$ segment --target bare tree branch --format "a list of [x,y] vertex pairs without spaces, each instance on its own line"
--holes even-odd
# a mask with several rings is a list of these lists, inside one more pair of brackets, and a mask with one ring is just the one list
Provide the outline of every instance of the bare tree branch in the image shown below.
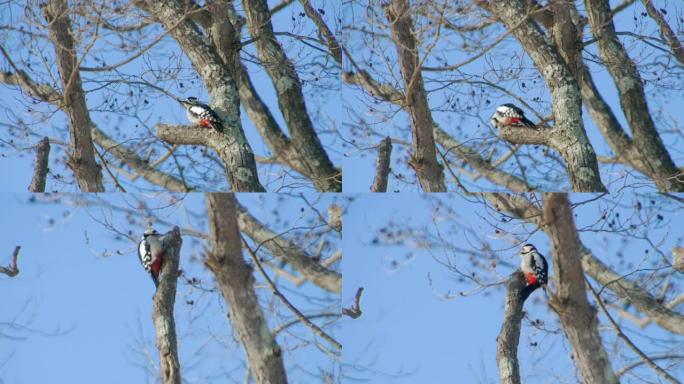
[[45,191],[46,180],[48,171],[48,165],[50,148],[49,137],[45,137],[36,144],[36,157],[33,177],[31,183],[28,188],[30,192],[37,192],[41,193]]
[[638,151],[641,155],[633,156],[639,159],[640,168],[653,179],[660,191],[684,191],[684,180],[679,169],[675,165],[663,143],[652,119],[646,99],[641,77],[635,63],[629,56],[617,36],[611,16],[610,6],[608,0],[584,0],[592,33],[598,41],[598,50],[604,64],[611,75],[618,90],[621,106],[633,135],[634,146],[632,151]]
[[12,257],[11,263],[6,267],[4,266],[0,266],[0,273],[5,274],[9,277],[15,277],[19,272],[19,270],[17,262],[18,257],[21,246],[16,246],[13,252]]
[[[188,192],[195,189],[188,185],[181,180],[164,172],[160,171],[151,165],[148,161],[143,159],[134,152],[112,139],[91,122],[91,132],[93,140],[103,149],[134,170],[146,180],[154,184],[159,185],[173,192]],[[60,93],[48,85],[36,83],[23,70],[18,70],[14,73],[4,72],[0,72],[0,82],[7,84],[19,86],[24,91],[32,96],[61,108],[61,103],[62,97]]]
[[179,262],[182,240],[179,227],[176,226],[161,238],[164,251],[164,261],[160,272],[159,285],[154,296],[153,312],[152,316],[157,336],[157,347],[160,357],[160,368],[163,384],[181,384],[180,363],[178,357],[178,350],[174,316],[173,314],[176,294],[177,280],[179,273]]
[[376,164],[376,174],[371,188],[371,192],[386,192],[387,190],[388,177],[390,170],[390,165],[392,146],[391,137],[385,137],[378,146],[378,156]]
[[599,306],[602,310],[611,324],[617,335],[624,341],[626,345],[640,357],[644,363],[656,371],[656,373],[668,381],[674,384],[679,384],[680,382],[670,375],[659,366],[631,341],[622,331],[620,327],[609,313],[602,300],[588,281],[587,280],[587,285]]
[[[449,152],[453,153],[460,159],[479,172],[481,176],[494,183],[505,187],[510,190],[518,192],[531,191],[535,189],[534,187],[529,185],[523,180],[509,173],[500,170],[474,150],[467,147],[450,135],[433,120],[432,125],[435,140]],[[404,96],[402,92],[388,84],[379,83],[366,71],[357,67],[347,52],[347,56],[358,72],[343,72],[343,80],[345,83],[357,85],[361,87],[367,92],[380,99],[397,105],[404,108]]]
[[342,350],[342,345],[311,321],[288,300],[279,290],[265,271],[255,252],[251,248],[247,242],[243,239],[242,241],[243,245],[247,250],[258,269],[270,288],[274,295],[278,297],[285,305],[289,309],[294,313],[297,318],[316,334],[325,340],[338,350]]
[[679,271],[679,272],[684,273],[684,247],[676,247],[672,250],[673,256],[673,261],[672,263],[674,268]]
[[517,0],[508,2],[492,1],[479,3],[488,8],[515,36],[521,44],[545,80],[551,93],[556,129],[553,136],[548,135],[547,144],[558,151],[565,160],[571,184],[574,191],[606,191],[601,181],[596,155],[587,137],[581,116],[581,99],[578,83],[574,78],[570,69],[555,46],[551,45],[535,23],[531,20],[525,23],[519,24],[519,20],[529,18],[528,10],[524,2]]
[[[224,132],[211,135],[212,149],[217,150],[225,165],[232,191],[250,191],[255,192],[264,191],[257,174],[253,151],[246,139],[240,120],[239,95],[235,76],[238,72],[234,65],[222,61],[235,57],[228,52],[223,52],[220,56],[215,46],[211,45],[185,13],[183,4],[178,0],[169,1],[149,0],[142,6],[148,9],[178,43],[204,81],[213,108],[221,119]],[[188,143],[194,141],[187,136],[170,126],[160,125],[158,129],[160,137],[164,135],[164,140],[173,140],[175,136],[178,143]],[[227,44],[231,44],[236,37],[233,30],[233,36],[223,36]],[[240,46],[233,44],[232,48],[235,52]]]
[[[583,271],[592,278],[615,293],[619,298],[634,305],[634,307],[645,314],[661,327],[677,334],[684,335],[684,316],[663,304],[657,298],[634,282],[610,269],[589,249],[582,244],[580,252]],[[545,226],[542,210],[522,195],[516,195],[493,193],[483,195],[493,206],[497,210],[507,212],[513,216],[533,224],[541,228]]]
[[520,335],[521,322],[524,315],[523,310],[523,306],[524,300],[522,296],[522,292],[525,286],[524,274],[519,270],[516,270],[508,279],[506,300],[504,310],[504,317],[502,321],[502,327],[497,339],[497,353],[496,355],[499,372],[499,379],[502,384],[520,384],[520,376],[518,359],[517,355]]
[[684,47],[681,41],[674,32],[661,13],[656,8],[651,0],[642,0],[648,14],[653,19],[654,19],[660,28],[661,35],[666,39],[674,57],[678,60],[681,65],[684,66]]
[[226,301],[229,312],[229,318],[233,328],[237,333],[246,353],[249,367],[255,382],[259,384],[283,384],[287,382],[281,350],[269,328],[254,288],[255,281],[251,269],[243,259],[241,241],[237,220],[237,203],[233,194],[219,193],[206,194],[212,249],[206,252],[205,264],[214,274],[218,285]]
[[582,248],[582,265],[587,274],[603,286],[611,290],[620,298],[633,304],[635,308],[644,313],[657,324],[665,329],[684,336],[684,315],[681,314],[669,308],[648,292],[627,278],[616,273],[609,268],[593,255],[591,251],[586,248]]
[[314,284],[329,291],[337,293],[341,293],[342,285],[342,278],[340,273],[330,270],[315,262],[313,257],[300,247],[293,242],[275,233],[260,222],[245,209],[238,206],[238,222],[241,230],[257,243],[269,249],[272,255],[285,261]]
[[[616,374],[619,378],[621,377],[633,369],[646,363],[640,359],[620,369]],[[668,354],[657,356],[649,358],[654,361],[661,360],[676,360],[674,359],[684,360],[684,355],[680,355],[668,353]]]
[[342,192],[342,178],[341,171],[335,168],[321,144],[307,110],[299,77],[293,63],[289,60],[274,33],[270,19],[271,15],[266,0],[246,0],[243,2],[248,27],[251,35],[256,41],[257,53],[261,62],[271,79],[277,95],[280,108],[291,136],[292,154],[298,154],[298,164],[305,169],[302,173],[310,177],[318,190]]
[[582,248],[574,222],[572,211],[566,194],[543,194],[544,208],[543,212],[545,225],[544,229],[552,242],[553,265],[556,273],[557,291],[550,299],[549,305],[558,315],[564,332],[573,349],[574,362],[581,375],[584,383],[618,383],[617,378],[614,373],[608,355],[604,349],[598,329],[598,321],[595,309],[591,307],[586,296],[586,289],[580,254]]
[[396,48],[406,96],[404,105],[411,119],[413,152],[410,157],[409,164],[415,171],[423,191],[428,192],[442,192],[446,191],[442,166],[438,163],[432,126],[433,121],[425,90],[417,47],[417,43],[413,31],[413,24],[410,14],[410,6],[408,0],[393,0],[385,6],[385,14],[389,22]]
[[343,216],[342,211],[342,207],[332,204],[327,208],[328,216],[328,225],[336,231],[341,234],[342,232]]
[[361,305],[360,307],[360,302],[364,288],[359,286],[356,293],[354,302],[350,308],[342,308],[342,314],[348,316],[353,319],[359,318],[362,314]]
[[81,190],[85,192],[104,192],[101,169],[95,159],[95,154],[90,127],[90,118],[79,72],[79,61],[76,55],[77,50],[72,36],[71,25],[68,15],[68,5],[66,0],[50,0],[43,7],[43,12],[48,24],[51,39],[55,49],[60,76],[62,81],[63,91],[62,107],[68,116],[71,139],[72,152],[69,156],[68,165],[72,169]]
[[319,35],[321,35],[325,41],[331,55],[337,64],[341,67],[342,65],[342,49],[334,34],[327,25],[320,14],[311,4],[309,0],[300,0],[306,14],[316,25],[319,31]]

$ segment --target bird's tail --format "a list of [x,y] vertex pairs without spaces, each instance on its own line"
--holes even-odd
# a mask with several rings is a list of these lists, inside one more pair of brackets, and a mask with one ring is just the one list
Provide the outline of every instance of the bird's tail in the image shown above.
[[529,127],[534,128],[536,127],[536,124],[535,124],[531,121],[530,120],[523,116],[521,120],[521,122],[525,125]]
[[528,285],[523,288],[521,292],[521,297],[523,302],[529,297],[531,293],[541,286],[539,283],[534,284]]
[[223,127],[221,123],[217,121],[213,121],[209,124],[211,124],[212,128],[219,132],[223,132]]

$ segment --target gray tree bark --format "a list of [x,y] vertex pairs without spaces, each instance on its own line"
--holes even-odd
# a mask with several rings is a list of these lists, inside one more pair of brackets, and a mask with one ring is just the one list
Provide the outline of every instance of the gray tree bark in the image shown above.
[[390,165],[392,146],[391,137],[385,137],[378,146],[378,156],[376,164],[376,173],[371,188],[371,192],[387,192],[388,177],[390,170]]
[[258,301],[254,286],[255,282],[251,269],[246,263],[241,252],[242,246],[237,219],[237,203],[233,194],[219,193],[206,194],[212,249],[206,254],[205,263],[212,272],[227,304],[231,323],[245,349],[250,369],[257,384],[278,384],[287,382],[282,356],[282,352],[269,328]]
[[[315,157],[304,156],[303,154],[322,154],[327,155],[318,138],[309,138],[305,141],[292,139],[282,130],[268,107],[263,101],[254,87],[246,67],[240,64],[239,68],[239,90],[240,100],[248,116],[274,156],[275,160],[290,167],[306,177],[313,182],[316,189],[328,192],[341,192],[341,186],[342,170],[338,168],[319,169],[320,161]],[[206,9],[197,8],[192,10],[191,18],[207,30],[212,30],[212,14]],[[306,12],[323,31],[329,31],[323,22],[314,18],[318,13],[309,6],[307,2],[303,2]],[[240,20],[230,2],[221,2],[228,10],[229,19],[236,25]],[[343,63],[333,48],[331,54],[340,67]],[[307,131],[305,128],[300,136],[313,135],[317,136],[315,131]],[[306,127],[307,123],[295,121],[295,130],[299,129],[299,125]],[[277,58],[292,64],[284,53]],[[312,146],[304,151],[299,150],[303,146]],[[283,7],[276,6],[271,12],[275,12]],[[217,49],[222,50],[223,44],[217,44]],[[296,96],[297,92],[290,92],[289,96]],[[303,98],[300,104],[306,107]],[[326,175],[332,175],[333,179],[328,179]],[[239,27],[234,31],[239,34]],[[289,130],[294,129],[288,125]],[[336,50],[340,50],[339,44]],[[297,83],[300,79],[296,78]],[[335,41],[334,37],[330,38]]]
[[246,18],[250,33],[255,40],[257,53],[261,62],[271,79],[277,95],[280,108],[291,136],[289,155],[296,155],[296,160],[292,163],[303,169],[302,173],[309,176],[318,191],[342,192],[342,184],[341,171],[334,167],[318,138],[305,104],[301,83],[293,63],[289,60],[274,33],[270,19],[271,15],[266,0],[243,0]]
[[45,192],[46,178],[47,178],[49,159],[50,145],[48,137],[45,137],[39,141],[36,146],[36,158],[34,168],[34,172],[31,183],[28,188],[30,192],[36,192],[40,193]]
[[[497,168],[488,160],[475,151],[471,149],[451,136],[433,120],[432,127],[435,140],[444,147],[447,153],[452,152],[462,161],[474,169],[486,179],[496,184],[503,186],[512,191],[519,192],[532,191],[536,189],[534,186],[530,185],[520,178]],[[383,84],[372,78],[368,72],[357,68],[357,72],[345,72],[343,75],[343,81],[349,84],[353,84],[361,87],[367,92],[375,97],[399,106],[405,109],[404,100],[404,96],[402,92],[388,84]]]
[[[221,59],[232,60],[239,46],[235,44],[235,35],[230,33],[231,29],[224,25],[216,27],[227,34],[223,37],[232,48],[232,52],[224,52],[220,55],[217,50],[199,31],[193,21],[189,19],[184,6],[179,0],[168,1],[148,0],[144,5],[179,44],[198,73],[203,79],[211,101],[212,107],[221,119],[224,133],[214,132],[209,136],[214,150],[217,150],[225,165],[232,191],[260,192],[265,190],[259,181],[253,152],[244,134],[240,119],[239,95],[237,84],[235,64],[227,63]],[[164,140],[174,143],[187,143],[192,142],[182,130],[174,130],[166,126],[160,126],[158,134]],[[195,144],[203,144],[198,140]]]
[[442,192],[446,191],[443,169],[437,160],[437,153],[432,126],[432,117],[425,90],[420,67],[420,61],[415,37],[413,33],[413,24],[410,14],[410,8],[408,0],[392,0],[385,8],[385,13],[388,20],[396,49],[404,85],[405,99],[403,104],[411,119],[413,152],[408,163],[414,170],[424,192]]
[[71,150],[67,164],[73,171],[82,192],[104,192],[101,169],[95,159],[95,153],[90,128],[90,119],[79,71],[79,62],[68,14],[68,5],[66,0],[50,0],[43,7],[44,16],[48,24],[49,35],[54,47],[63,90],[62,108],[68,116],[71,145]]
[[303,249],[297,245],[274,232],[259,221],[254,217],[245,209],[239,206],[237,219],[241,230],[257,243],[261,244],[269,250],[274,257],[284,260],[308,280],[320,287],[331,292],[337,293],[341,293],[342,287],[342,277],[340,273],[328,269],[314,261],[313,257]]
[[[122,144],[114,140],[107,135],[91,122],[91,132],[93,140],[107,153],[111,153],[116,159],[124,163],[142,177],[149,182],[163,187],[173,192],[189,192],[195,189],[191,186],[187,185],[184,181],[164,172],[160,171],[152,166],[148,161],[142,158]],[[59,108],[64,108],[60,101],[63,97],[58,91],[46,84],[41,84],[36,82],[32,79],[23,71],[18,71],[14,73],[8,72],[0,72],[0,82],[17,86],[30,95]]]
[[163,384],[181,384],[180,363],[178,357],[178,350],[174,316],[174,308],[177,284],[177,279],[179,275],[179,262],[182,240],[179,227],[174,227],[172,231],[164,235],[161,239],[164,252],[164,261],[160,272],[159,285],[154,296],[152,317],[156,332],[157,339],[156,343],[160,358],[160,368],[161,376]]
[[569,201],[566,194],[543,194],[543,209],[544,230],[551,240],[553,261],[557,291],[550,299],[549,304],[558,315],[564,332],[572,347],[573,353],[573,360],[580,373],[583,383],[609,384],[618,382],[600,337],[596,309],[590,305],[587,299],[585,281],[581,261],[581,253],[582,247],[576,229]]
[[[586,0],[585,4],[591,30],[598,43],[599,54],[608,71],[612,77],[617,88],[621,106],[633,135],[631,141],[622,140],[627,144],[624,148],[619,148],[618,155],[622,157],[636,168],[653,179],[659,190],[664,191],[684,191],[684,177],[679,169],[675,165],[663,143],[653,121],[647,102],[641,77],[635,64],[618,38],[613,24],[609,2],[605,0]],[[623,133],[620,137],[627,136]]]
[[[622,300],[633,304],[635,308],[644,313],[647,317],[666,330],[679,334],[684,336],[684,316],[666,305],[637,283],[611,269],[606,265],[588,248],[581,244],[582,269],[586,274],[610,290]],[[543,211],[529,200],[521,195],[491,193],[483,195],[495,208],[541,228],[544,226]]]
[[522,291],[525,286],[524,276],[521,271],[516,270],[508,279],[506,300],[504,310],[504,316],[501,330],[497,338],[497,354],[496,354],[500,383],[505,384],[520,384],[520,376],[518,359],[517,355],[519,343],[521,324],[524,315],[523,310],[523,304]]
[[530,11],[525,3],[520,0],[506,1],[488,1],[486,6],[507,28],[519,41],[545,80],[551,93],[555,121],[554,129],[536,128],[511,128],[502,130],[501,137],[514,144],[544,144],[557,150],[565,160],[572,188],[575,192],[606,191],[601,181],[596,155],[584,129],[582,118],[581,99],[579,86],[570,68],[554,45],[549,44],[537,25],[528,17]]

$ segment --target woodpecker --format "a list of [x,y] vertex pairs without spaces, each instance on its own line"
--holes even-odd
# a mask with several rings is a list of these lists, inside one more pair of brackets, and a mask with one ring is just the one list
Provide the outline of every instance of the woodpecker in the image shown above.
[[143,267],[150,274],[156,288],[158,286],[158,279],[163,261],[164,253],[160,238],[161,234],[152,228],[148,228],[143,235],[138,247],[138,253],[140,261]]
[[525,277],[526,285],[525,289],[523,291],[523,300],[536,289],[542,285],[547,284],[548,276],[548,265],[546,260],[542,254],[538,252],[535,246],[531,244],[524,244],[519,254],[521,258],[520,270],[522,271]]
[[181,100],[182,105],[186,108],[187,116],[191,123],[206,128],[212,128],[220,132],[222,131],[222,126],[219,118],[217,115],[208,105],[198,101],[196,97],[189,97],[185,100]]
[[526,118],[523,111],[519,108],[512,104],[503,104],[497,108],[490,121],[495,127],[500,129],[505,126],[524,127],[536,128],[536,125]]

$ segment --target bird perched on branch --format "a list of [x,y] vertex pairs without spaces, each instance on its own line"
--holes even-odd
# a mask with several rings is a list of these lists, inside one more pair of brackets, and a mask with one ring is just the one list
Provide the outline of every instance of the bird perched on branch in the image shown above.
[[522,292],[523,301],[535,290],[543,285],[547,284],[548,278],[548,265],[546,260],[542,254],[538,252],[535,246],[531,244],[524,244],[521,249],[519,255],[521,258],[520,270],[524,273],[526,285]]
[[527,127],[534,128],[537,126],[526,118],[523,111],[519,108],[512,104],[507,103],[498,107],[492,116],[490,121],[496,128],[500,129],[503,127]]
[[186,108],[187,116],[191,123],[206,128],[212,128],[220,132],[223,130],[219,116],[206,104],[201,102],[195,97],[189,97],[185,100],[180,100],[181,104]]
[[150,274],[156,288],[158,286],[159,276],[164,257],[164,252],[160,237],[162,235],[152,228],[148,228],[143,235],[138,247],[138,255],[143,268]]

